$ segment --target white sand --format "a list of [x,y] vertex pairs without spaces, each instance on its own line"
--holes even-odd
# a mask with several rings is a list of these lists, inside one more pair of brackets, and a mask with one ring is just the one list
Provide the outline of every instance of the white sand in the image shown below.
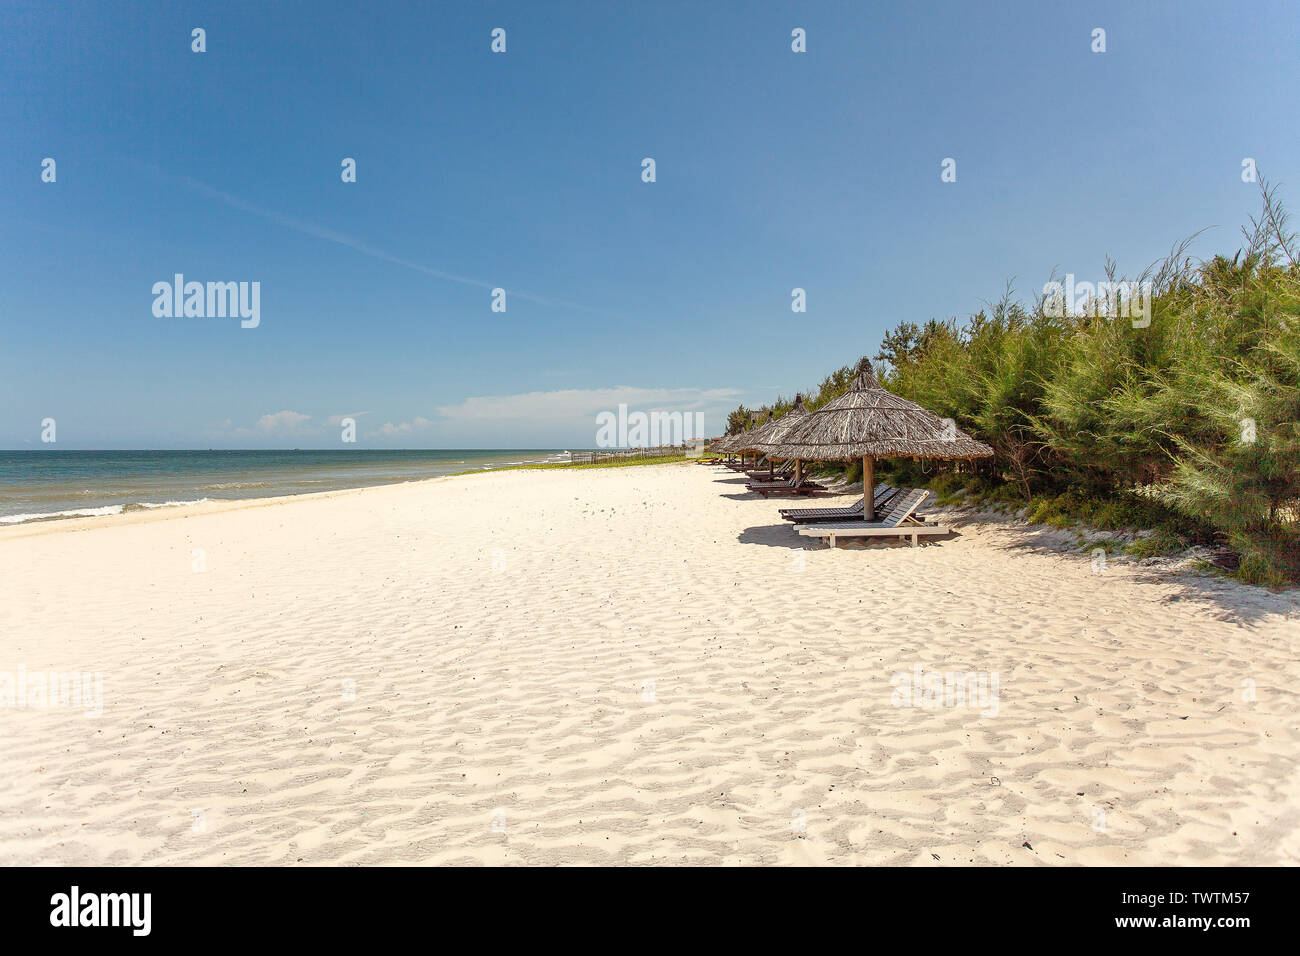
[[[294,498],[0,529],[0,670],[102,672],[104,713],[96,719],[70,708],[0,709],[0,862],[9,864],[584,863],[1248,864],[1300,862],[1300,749],[1296,599],[1226,582],[1155,574],[1126,562],[1095,574],[1088,558],[1056,551],[1049,536],[1002,524],[966,524],[961,536],[917,548],[880,543],[829,549],[797,536],[728,472],[687,464],[575,472],[509,472]],[[914,668],[998,674],[997,716],[969,707],[893,707],[891,675]],[[206,552],[206,572],[192,571],[193,548]]]

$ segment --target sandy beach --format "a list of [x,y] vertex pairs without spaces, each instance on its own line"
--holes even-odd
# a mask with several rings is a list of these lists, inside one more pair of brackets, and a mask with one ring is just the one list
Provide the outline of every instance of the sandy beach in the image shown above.
[[[1300,862],[1300,731],[1297,727],[1297,597],[1113,560],[1102,572],[1043,529],[953,514],[958,535],[922,546],[853,543],[834,551],[799,536],[730,472],[691,464],[569,471],[508,471],[284,499],[229,503],[0,528],[0,673],[78,672],[102,675],[102,715],[67,706],[0,709],[0,859],[6,864],[1177,864],[1275,864]],[[899,706],[899,676],[975,672],[997,680],[993,705]]]

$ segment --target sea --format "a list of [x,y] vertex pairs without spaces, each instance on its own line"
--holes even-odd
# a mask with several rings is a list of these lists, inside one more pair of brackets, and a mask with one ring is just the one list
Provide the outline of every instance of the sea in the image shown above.
[[143,509],[178,508],[209,501],[282,496],[405,482],[457,473],[568,460],[567,449],[443,449],[439,450],[335,450],[247,451],[207,450],[94,451],[61,450],[0,451],[0,525],[120,513]]

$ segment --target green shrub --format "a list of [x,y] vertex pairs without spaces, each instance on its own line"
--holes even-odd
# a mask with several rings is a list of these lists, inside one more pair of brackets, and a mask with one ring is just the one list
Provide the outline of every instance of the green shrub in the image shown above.
[[[903,322],[886,334],[879,353],[883,384],[989,444],[996,454],[957,473],[950,464],[899,460],[879,463],[894,484],[932,488],[943,502],[956,501],[966,490],[985,503],[1029,508],[1030,521],[1064,529],[1078,522],[1104,530],[1155,529],[1162,533],[1137,545],[1137,553],[1192,543],[1226,544],[1240,558],[1239,577],[1258,584],[1300,583],[1300,275],[1296,243],[1270,187],[1262,183],[1263,211],[1246,231],[1246,245],[1230,258],[1217,256],[1192,269],[1184,244],[1137,281],[1151,281],[1149,325],[1116,315],[1049,317],[1041,301],[1026,309],[1009,295],[965,321]],[[818,408],[848,388],[856,367],[849,364],[828,376],[808,406]],[[859,462],[846,469],[848,480],[860,480]]]
[[1183,549],[1185,544],[1179,537],[1166,530],[1159,530],[1148,536],[1136,539],[1125,546],[1124,553],[1138,559],[1156,556],[1173,554]]

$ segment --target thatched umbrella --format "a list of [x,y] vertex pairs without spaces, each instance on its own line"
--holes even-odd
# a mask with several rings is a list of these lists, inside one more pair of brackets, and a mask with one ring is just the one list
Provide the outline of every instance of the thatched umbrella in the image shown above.
[[865,359],[847,392],[807,415],[784,435],[768,452],[783,459],[848,461],[861,458],[863,463],[864,499],[864,519],[871,522],[875,518],[871,492],[874,485],[874,462],[875,458],[898,457],[953,459],[969,459],[993,456],[993,449],[957,429],[950,419],[945,421],[917,404],[892,394],[881,386]]
[[731,446],[732,450],[742,453],[742,459],[745,452],[752,452],[755,456],[755,465],[757,465],[758,453],[762,450],[761,446],[779,420],[769,417],[766,421],[737,435]]
[[726,462],[729,466],[736,454],[734,443],[737,437],[736,435],[727,435],[722,438],[716,447],[722,454],[726,460]]
[[[773,457],[772,453],[810,413],[804,404],[802,394],[796,394],[794,405],[785,415],[771,423],[771,428],[759,444],[759,450],[769,453],[769,458]],[[802,478],[802,460],[795,458],[795,480],[797,484]]]
[[720,452],[729,457],[739,453],[736,444],[743,436],[743,432],[735,435],[724,436],[713,446],[715,450]]

